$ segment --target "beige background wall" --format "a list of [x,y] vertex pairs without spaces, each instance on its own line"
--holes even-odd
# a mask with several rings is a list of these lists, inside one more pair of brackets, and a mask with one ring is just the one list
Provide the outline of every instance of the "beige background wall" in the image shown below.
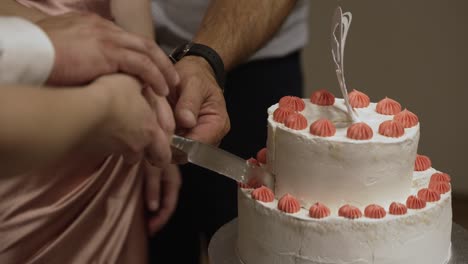
[[458,0],[311,0],[310,19],[310,42],[303,55],[306,80],[306,97],[314,89],[327,88],[340,98],[340,93],[334,72],[330,49],[330,30],[333,11],[339,2],[346,11],[352,11],[353,21],[349,34],[345,54],[345,66],[348,88],[362,90],[370,96],[372,101],[377,101],[386,96],[398,100],[402,105],[418,115],[421,123],[421,137],[418,152],[429,156],[437,169],[448,172],[453,178],[454,191],[468,194],[468,60],[468,0]]

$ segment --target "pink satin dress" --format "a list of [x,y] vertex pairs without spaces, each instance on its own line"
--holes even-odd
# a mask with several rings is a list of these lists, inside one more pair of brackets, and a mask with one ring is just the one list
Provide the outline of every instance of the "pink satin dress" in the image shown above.
[[52,15],[58,15],[73,11],[89,12],[98,14],[106,19],[113,20],[112,18],[110,0],[15,0],[19,3],[29,7],[35,8],[47,14]]
[[[124,162],[121,156],[114,155],[109,157],[91,158],[74,152],[50,167],[23,175],[6,178],[0,176],[0,263],[44,263],[48,264],[81,263],[147,263],[147,235],[142,192],[143,177],[140,164],[129,165]],[[73,9],[98,13],[107,17],[111,17],[107,1],[73,1],[69,0],[59,1],[33,1],[17,0],[22,4],[39,9],[50,14],[61,14]]]

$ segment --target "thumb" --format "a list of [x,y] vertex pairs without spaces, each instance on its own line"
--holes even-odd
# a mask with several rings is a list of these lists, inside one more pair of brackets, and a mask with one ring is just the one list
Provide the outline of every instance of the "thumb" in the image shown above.
[[186,85],[191,82],[183,82],[179,88],[179,97],[175,107],[175,116],[176,122],[180,127],[185,128],[192,128],[196,126],[199,112],[204,101],[204,95],[200,88],[201,83],[199,82],[194,82],[190,85]]

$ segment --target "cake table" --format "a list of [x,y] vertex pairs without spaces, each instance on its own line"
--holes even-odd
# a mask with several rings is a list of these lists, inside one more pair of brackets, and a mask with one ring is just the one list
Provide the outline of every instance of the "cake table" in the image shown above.
[[[235,219],[220,228],[211,239],[208,250],[210,262],[210,264],[245,264],[239,258],[236,250],[237,228],[237,219]],[[448,264],[464,264],[468,263],[468,231],[457,224],[453,223],[452,230],[452,256]]]

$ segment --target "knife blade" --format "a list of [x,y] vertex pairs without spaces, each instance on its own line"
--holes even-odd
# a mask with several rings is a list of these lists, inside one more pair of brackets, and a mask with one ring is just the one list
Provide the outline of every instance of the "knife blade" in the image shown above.
[[253,178],[263,181],[263,183],[268,185],[272,181],[273,177],[268,171],[261,167],[247,162],[247,161],[233,154],[214,146],[180,136],[174,135],[171,143],[172,147],[183,153],[187,161],[194,164],[218,173],[239,182],[246,183]]

